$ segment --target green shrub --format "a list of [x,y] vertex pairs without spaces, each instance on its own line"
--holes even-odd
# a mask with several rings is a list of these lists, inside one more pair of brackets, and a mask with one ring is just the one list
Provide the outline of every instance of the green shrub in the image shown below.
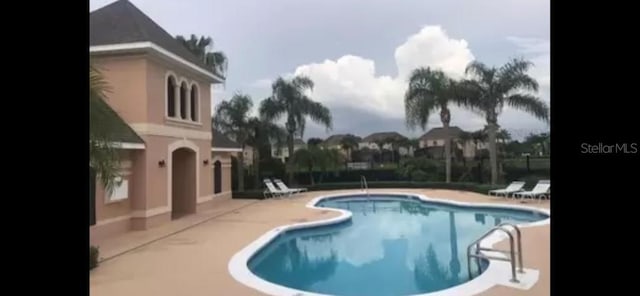
[[[504,185],[499,185],[493,186],[489,184],[467,183],[424,182],[402,181],[388,182],[381,181],[383,182],[368,182],[368,188],[413,188],[436,189],[443,189],[469,191],[486,194],[489,190],[501,188],[504,188]],[[352,189],[360,189],[360,182],[350,182],[348,183],[328,183],[318,184],[308,187],[309,191],[329,190]]]
[[414,181],[427,181],[429,176],[428,175],[427,173],[419,169],[417,170],[413,170],[411,173],[411,180]]
[[98,247],[94,246],[90,246],[90,270],[91,270],[98,266],[99,251]]
[[[373,181],[368,183],[368,188],[413,188],[436,189],[443,189],[467,191],[485,194],[490,190],[504,188],[506,185],[499,185],[493,186],[489,184],[467,183],[424,182],[404,181]],[[360,182],[342,182],[340,183],[328,183],[316,184],[313,186],[305,186],[311,191],[333,190],[356,189],[360,189],[361,185]],[[250,190],[252,191],[237,192],[233,192],[233,198],[240,199],[263,199],[262,190]]]

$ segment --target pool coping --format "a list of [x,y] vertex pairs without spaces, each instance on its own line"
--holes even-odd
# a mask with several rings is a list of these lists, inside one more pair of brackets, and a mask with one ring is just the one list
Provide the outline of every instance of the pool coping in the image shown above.
[[[252,273],[248,267],[249,260],[262,249],[275,239],[282,233],[297,229],[337,224],[352,218],[352,212],[341,209],[319,207],[315,206],[322,200],[351,196],[360,196],[361,194],[351,192],[322,195],[313,199],[306,204],[307,208],[337,212],[339,216],[323,220],[283,225],[270,230],[232,256],[228,264],[228,271],[235,280],[247,286],[264,293],[276,296],[282,295],[303,296],[329,296],[329,295],[294,289],[276,284],[265,280]],[[435,292],[410,295],[414,296],[439,296],[462,295],[474,295],[489,289],[497,285],[502,285],[514,288],[525,289],[531,288],[538,280],[538,270],[525,269],[525,276],[519,277],[521,284],[511,284],[507,275],[510,274],[509,264],[502,261],[490,259],[486,270],[480,275],[471,280],[459,285]],[[396,191],[385,193],[371,193],[377,195],[383,194],[408,198],[414,197],[422,201],[466,207],[478,207],[525,210],[546,214],[549,218],[529,223],[516,224],[520,228],[536,227],[550,224],[551,216],[550,210],[521,205],[467,202],[462,202],[438,198],[432,198],[422,194],[411,192]],[[505,233],[495,232],[479,242],[482,248],[488,248],[508,237]],[[482,251],[483,254],[497,257],[508,258],[504,253]]]

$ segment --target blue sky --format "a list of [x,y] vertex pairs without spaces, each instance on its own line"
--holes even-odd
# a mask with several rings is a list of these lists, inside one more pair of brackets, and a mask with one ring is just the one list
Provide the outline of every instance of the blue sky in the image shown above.
[[[491,65],[502,64],[512,57],[527,57],[537,66],[529,73],[539,81],[541,88],[538,95],[546,101],[550,101],[550,56],[549,52],[550,24],[550,0],[535,1],[531,0],[437,0],[268,0],[185,0],[179,1],[129,0],[173,35],[207,35],[214,39],[216,50],[223,50],[230,59],[227,84],[214,89],[214,104],[228,99],[237,91],[252,95],[256,105],[270,93],[270,81],[281,75],[302,74],[310,76],[316,84],[312,97],[331,109],[334,117],[334,129],[328,132],[323,128],[308,122],[305,136],[326,138],[329,134],[350,132],[363,137],[374,132],[395,130],[408,136],[422,135],[422,130],[407,131],[404,122],[403,96],[408,71],[416,67],[429,66],[442,68],[453,76],[460,75],[466,63],[475,59]],[[529,133],[547,130],[547,125],[522,112],[505,108],[499,120],[500,125],[519,139]],[[484,124],[483,117],[454,107],[451,123],[467,130],[480,129]],[[114,1],[112,0],[90,0],[90,10],[94,10]],[[438,114],[433,114],[426,129],[440,126]]]

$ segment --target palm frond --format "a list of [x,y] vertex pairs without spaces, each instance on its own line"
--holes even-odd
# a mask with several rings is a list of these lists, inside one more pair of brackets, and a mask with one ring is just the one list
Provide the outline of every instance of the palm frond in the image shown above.
[[301,98],[301,102],[303,107],[303,114],[308,115],[311,120],[315,122],[324,126],[328,130],[332,129],[332,116],[330,110],[322,104],[318,102],[313,101],[305,96]]
[[471,61],[473,62],[469,63],[465,69],[465,74],[470,75],[477,77],[481,77],[486,75],[491,69],[485,64],[478,61]]
[[513,94],[505,99],[508,105],[516,109],[521,110],[530,114],[539,119],[549,122],[549,108],[547,104],[538,97],[526,94]]
[[309,77],[305,76],[296,76],[291,81],[293,85],[297,89],[301,91],[308,90],[313,90],[314,84],[314,83]]
[[496,92],[505,94],[522,89],[537,92],[539,87],[538,82],[526,73],[533,66],[532,62],[522,59],[513,59],[501,67],[498,72]]
[[412,71],[409,80],[409,86],[405,94],[405,111],[407,128],[412,130],[419,126],[424,130],[426,127],[430,114],[438,108],[446,109],[450,100],[457,99],[454,97],[453,80],[440,70],[433,70],[429,68],[419,68]]
[[89,107],[90,126],[89,133],[90,159],[90,166],[96,171],[97,175],[104,187],[107,194],[111,193],[114,187],[116,179],[120,176],[119,159],[118,151],[113,145],[113,137],[116,133],[115,128],[118,124],[111,113],[112,112],[104,101],[110,91],[108,84],[96,66],[90,64],[89,74],[90,78]]
[[260,116],[267,121],[276,121],[280,119],[285,113],[287,109],[281,100],[278,100],[272,96],[261,101],[259,109]]

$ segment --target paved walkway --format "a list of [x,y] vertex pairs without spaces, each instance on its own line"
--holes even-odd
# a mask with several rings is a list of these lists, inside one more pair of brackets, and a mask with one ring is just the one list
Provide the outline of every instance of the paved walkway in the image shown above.
[[[319,191],[305,194],[297,198],[288,200],[230,200],[221,203],[214,209],[178,220],[147,231],[129,233],[100,244],[101,257],[108,258],[90,273],[91,296],[103,296],[134,295],[139,296],[190,295],[265,295],[234,280],[227,271],[227,265],[231,257],[238,251],[270,229],[285,224],[324,219],[338,215],[334,212],[308,209],[305,204],[314,197],[330,193],[357,192],[353,191]],[[525,291],[501,286],[496,286],[478,295],[548,295],[550,287],[550,226],[523,228],[524,267],[540,270],[540,279],[530,290]],[[371,193],[397,191],[422,193],[430,197],[472,202],[517,203],[468,192],[445,190],[399,189],[370,189]],[[549,208],[549,202],[537,203],[532,201],[531,206]],[[506,248],[506,242],[501,242],[496,246]]]

